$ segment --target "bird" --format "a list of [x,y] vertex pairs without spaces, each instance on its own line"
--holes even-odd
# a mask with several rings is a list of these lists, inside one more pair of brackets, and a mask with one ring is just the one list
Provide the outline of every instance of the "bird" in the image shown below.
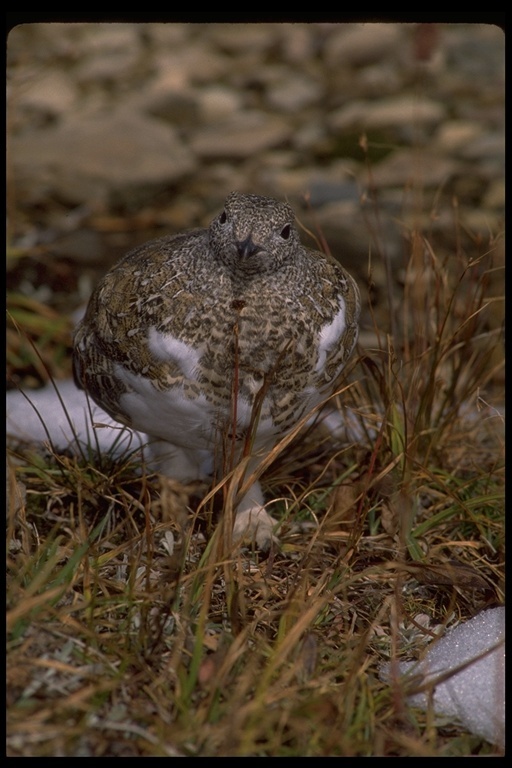
[[[334,392],[338,378],[356,346],[361,300],[357,283],[337,259],[302,245],[293,207],[271,197],[234,191],[227,196],[222,209],[207,226],[149,241],[127,253],[98,283],[73,336],[73,370],[75,383],[117,422],[147,435],[152,467],[163,475],[185,483],[213,478],[246,457],[248,478],[281,439]],[[233,541],[253,541],[260,550],[268,550],[273,543],[276,522],[266,509],[260,482],[256,479],[242,496],[235,509]]]

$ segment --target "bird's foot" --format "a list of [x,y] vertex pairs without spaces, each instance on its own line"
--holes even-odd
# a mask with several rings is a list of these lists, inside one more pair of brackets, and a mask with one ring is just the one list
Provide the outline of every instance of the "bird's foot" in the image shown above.
[[233,530],[233,540],[238,543],[245,541],[255,542],[258,548],[262,551],[268,551],[272,544],[278,545],[278,540],[274,533],[274,528],[278,522],[268,514],[264,507],[258,505],[237,512]]

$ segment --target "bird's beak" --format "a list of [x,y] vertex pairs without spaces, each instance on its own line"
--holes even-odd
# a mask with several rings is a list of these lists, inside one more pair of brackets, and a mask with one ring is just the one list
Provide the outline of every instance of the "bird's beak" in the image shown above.
[[237,242],[237,251],[240,259],[244,260],[253,256],[260,252],[261,248],[252,240],[252,236],[250,235],[242,241]]

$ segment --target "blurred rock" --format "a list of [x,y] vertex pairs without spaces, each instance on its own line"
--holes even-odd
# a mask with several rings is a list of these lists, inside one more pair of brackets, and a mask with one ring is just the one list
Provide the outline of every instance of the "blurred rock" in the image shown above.
[[484,209],[504,209],[505,205],[505,180],[501,178],[492,181],[483,198],[483,205]]
[[136,112],[140,111],[164,121],[176,127],[188,127],[196,125],[200,115],[200,109],[198,97],[181,89],[177,90],[160,88],[133,100],[127,105],[132,110]]
[[[140,205],[158,190],[175,182],[194,169],[195,163],[191,152],[182,142],[173,128],[165,126],[159,121],[129,112],[120,111],[107,115],[100,115],[81,120],[69,119],[53,130],[35,132],[11,139],[9,151],[12,165],[17,176],[17,183],[34,205],[40,196],[48,194],[48,189],[73,206],[92,199],[107,204]],[[39,181],[39,186],[34,188],[33,179]]]
[[469,120],[450,120],[440,125],[437,130],[433,140],[440,153],[445,154],[449,153],[458,156],[464,155],[465,147],[481,135],[483,129],[482,125]]
[[267,102],[270,107],[280,112],[295,112],[309,107],[320,102],[323,94],[323,88],[322,84],[304,76],[294,76],[290,75],[274,85],[269,91],[267,98]]
[[373,23],[369,24],[342,24],[336,25],[335,30],[327,42],[325,50],[325,59],[328,67],[339,67],[346,66],[359,67],[373,63],[396,53],[401,36],[400,26],[395,24]]
[[106,256],[104,242],[99,233],[91,229],[77,229],[65,235],[51,243],[50,249],[52,253],[72,259],[76,264],[83,265],[104,265]]
[[376,165],[372,172],[372,182],[378,187],[436,187],[445,183],[461,168],[456,162],[444,156],[431,153],[426,150],[418,151],[414,149],[402,149],[394,152]]
[[374,128],[383,128],[409,126],[419,126],[431,128],[442,120],[445,110],[442,104],[425,99],[420,99],[414,96],[401,96],[375,102],[369,102],[353,101],[331,114],[329,120],[330,127],[336,131],[358,130]]
[[200,128],[194,133],[190,141],[190,146],[199,158],[210,160],[241,159],[283,144],[290,137],[290,127],[280,119],[258,111],[245,111],[229,119]]
[[56,71],[41,71],[27,83],[24,93],[22,109],[23,117],[20,126],[23,130],[30,126],[44,125],[71,111],[76,102],[77,97],[76,88],[66,72]]
[[240,95],[232,89],[221,85],[213,85],[202,88],[198,93],[197,98],[198,98],[201,120],[206,123],[212,123],[226,119],[230,116],[240,112],[243,108],[243,101]]

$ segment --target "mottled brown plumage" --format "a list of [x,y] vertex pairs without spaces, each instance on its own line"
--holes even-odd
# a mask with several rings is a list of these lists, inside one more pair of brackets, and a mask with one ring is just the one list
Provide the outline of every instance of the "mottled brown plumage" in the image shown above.
[[[226,443],[235,443],[239,455],[251,428],[253,454],[267,451],[307,413],[329,395],[356,342],[360,302],[357,285],[340,264],[301,245],[291,206],[266,197],[232,193],[209,227],[149,242],[129,253],[99,283],[75,335],[74,365],[76,381],[115,419],[149,435],[155,463],[162,472],[185,482],[212,474],[215,462],[221,460]],[[261,490],[257,482],[240,503],[234,532],[241,535],[245,527],[255,533],[259,546],[269,546],[272,520],[264,510]]]

